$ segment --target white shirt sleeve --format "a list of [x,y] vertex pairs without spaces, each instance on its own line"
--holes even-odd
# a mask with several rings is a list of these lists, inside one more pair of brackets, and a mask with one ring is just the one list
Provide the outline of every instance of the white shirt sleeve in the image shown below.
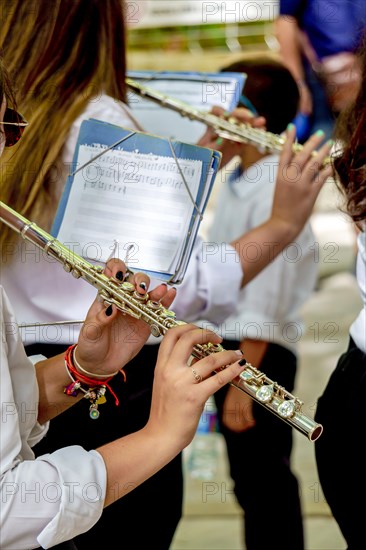
[[102,457],[95,451],[88,452],[78,446],[65,448],[33,460],[20,461],[15,467],[4,472],[1,477],[1,548],[12,550],[35,548],[40,545],[46,549],[68,540],[90,529],[98,520],[102,514],[105,495],[106,479],[105,466]]
[[42,426],[37,422],[38,410],[38,387],[33,364],[26,355],[20,339],[15,318],[5,292],[0,286],[0,307],[1,329],[0,354],[1,364],[1,420],[0,441],[1,457],[0,522],[1,526],[0,547],[7,550],[29,549],[39,547],[49,548],[61,542],[68,540],[89,529],[96,523],[102,513],[106,487],[106,467],[100,454],[94,450],[89,452],[78,446],[68,447],[36,459],[31,448],[47,431],[47,425]]
[[203,318],[216,324],[220,323],[235,310],[243,274],[239,257],[234,248],[228,244],[204,242],[199,235],[195,243],[183,283],[177,287],[177,296],[172,307],[178,317],[190,322]]
[[234,331],[230,337],[226,332],[226,337],[240,340],[248,338],[280,343],[286,347],[293,348],[293,344],[301,337],[303,328],[299,312],[302,306],[314,290],[317,277],[317,267],[310,249],[315,240],[310,226],[307,226],[293,244],[292,243],[272,262],[259,274],[243,288],[238,299],[236,313],[225,323],[227,331]]

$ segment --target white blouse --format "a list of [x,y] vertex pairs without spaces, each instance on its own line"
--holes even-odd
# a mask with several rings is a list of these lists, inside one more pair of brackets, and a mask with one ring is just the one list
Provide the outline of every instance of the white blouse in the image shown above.
[[38,388],[33,363],[26,355],[21,341],[14,314],[4,289],[0,285],[1,355],[1,426],[0,439],[1,463],[0,547],[4,550],[27,550],[41,546],[47,548],[71,539],[77,535],[90,529],[99,519],[103,509],[106,487],[106,468],[101,455],[95,451],[88,452],[79,446],[66,447],[53,453],[44,455],[35,459],[32,447],[47,433],[48,425],[41,426],[37,421],[38,403]]
[[366,225],[364,231],[359,234],[358,239],[357,271],[357,279],[360,290],[363,307],[350,329],[350,334],[359,349],[366,353]]

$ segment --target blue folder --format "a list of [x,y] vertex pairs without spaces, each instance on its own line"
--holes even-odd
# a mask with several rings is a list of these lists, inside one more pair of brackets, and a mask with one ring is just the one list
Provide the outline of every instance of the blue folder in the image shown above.
[[[177,243],[174,259],[168,269],[151,268],[142,258],[136,266],[131,265],[132,271],[143,271],[158,279],[178,284],[182,282],[204,211],[206,207],[221,160],[221,154],[211,149],[171,140],[93,119],[83,121],[81,126],[74,154],[73,165],[76,169],[69,176],[56,215],[51,233],[66,244],[70,243],[74,250],[89,260],[103,263],[107,260],[104,242],[98,235],[99,228],[108,233],[111,241],[123,239],[116,229],[118,223],[123,222],[123,211],[128,203],[128,215],[136,226],[136,235],[140,235],[144,244],[149,236],[149,225],[144,219],[142,214],[134,216],[134,211],[141,212],[142,202],[148,210],[144,211],[156,217],[158,224],[163,223],[164,215],[172,216],[171,212],[154,210],[154,201],[158,201],[166,193],[175,200],[178,192],[171,188],[167,191],[164,166],[176,167],[176,179],[181,180],[180,189],[180,198],[185,192],[190,195],[185,186],[190,184],[188,175],[182,176],[181,166],[187,161],[198,161],[201,171],[198,187],[190,199],[187,230]],[[147,158],[151,159],[154,177],[131,172],[129,177],[128,170],[121,170],[117,165],[118,179],[116,183],[116,168],[105,164],[106,156],[121,151],[131,153],[144,164]],[[164,239],[168,240],[172,236],[167,222],[160,249],[164,248]],[[91,258],[85,251],[88,243],[88,251],[93,247],[101,253]],[[170,160],[166,165],[156,160],[162,158]],[[143,246],[138,247],[139,238],[136,239],[137,248],[144,250]],[[142,178],[148,179],[148,183],[141,184]],[[145,248],[149,254],[153,258],[153,251]],[[112,177],[115,184],[108,183]],[[110,172],[106,180],[105,171]],[[160,181],[161,187],[155,183]]]

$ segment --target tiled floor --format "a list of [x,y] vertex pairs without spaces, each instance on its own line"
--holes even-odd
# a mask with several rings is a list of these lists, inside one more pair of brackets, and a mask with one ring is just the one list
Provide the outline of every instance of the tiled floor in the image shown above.
[[[304,413],[313,417],[314,405],[336,363],[339,354],[345,349],[348,339],[348,327],[361,305],[355,280],[352,274],[341,272],[328,277],[321,282],[319,288],[303,309],[306,332],[300,342],[300,367],[295,394],[304,401]],[[218,550],[230,550],[243,549],[241,511],[230,493],[231,482],[227,472],[227,463],[224,446],[218,434],[220,457],[215,483],[218,488],[214,495],[203,497],[203,482],[191,479],[187,470],[185,476],[186,489],[184,516],[179,526],[171,550],[199,550],[203,549]],[[346,545],[324,499],[318,479],[314,457],[314,445],[304,436],[296,431],[293,458],[293,466],[300,481],[306,538],[306,550],[334,550],[345,549]]]

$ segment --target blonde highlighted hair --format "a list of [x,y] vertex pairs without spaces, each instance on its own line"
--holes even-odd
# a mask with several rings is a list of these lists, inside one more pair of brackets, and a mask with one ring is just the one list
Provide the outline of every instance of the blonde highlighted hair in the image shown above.
[[[2,22],[0,29],[0,50],[15,87],[15,92],[18,109],[30,123],[18,145],[6,151],[0,161],[1,179],[0,198],[23,215],[43,225],[48,230],[56,206],[54,202],[53,179],[61,158],[62,150],[73,122],[84,110],[90,99],[104,92],[117,100],[126,101],[125,72],[125,37],[123,11],[124,5],[121,0],[1,0]],[[1,246],[15,238],[10,231],[1,229]]]

